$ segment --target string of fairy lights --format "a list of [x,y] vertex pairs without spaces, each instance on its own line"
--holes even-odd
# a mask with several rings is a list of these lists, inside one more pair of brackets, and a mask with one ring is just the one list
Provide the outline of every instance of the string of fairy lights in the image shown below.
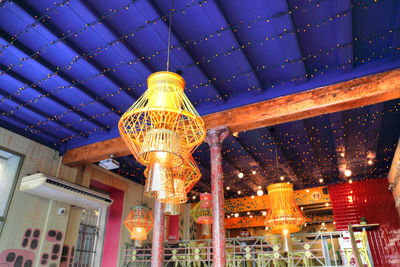
[[[93,77],[89,77],[89,78],[82,81],[76,81],[72,84],[74,85],[67,86],[63,86],[59,89],[61,90],[67,88],[73,88],[73,86],[83,82],[87,80],[91,80],[100,76],[103,76],[104,72],[101,74],[97,74]],[[46,96],[39,96],[37,99],[29,101],[27,105],[34,103],[35,103],[40,99]],[[47,75],[48,76],[42,80],[46,81],[50,76],[54,75],[53,76],[57,74],[59,70],[55,73]],[[19,95],[19,92],[27,88],[28,88],[28,86],[20,88],[15,94]],[[227,79],[228,83],[231,79],[235,79],[236,75],[231,76],[233,77]],[[115,69],[108,68],[108,71],[112,71],[111,70],[115,71],[117,69],[113,68]],[[199,85],[193,85],[194,89],[199,87]],[[82,102],[79,106],[81,107],[86,105]],[[207,86],[213,81],[209,81],[209,83],[204,84],[205,86]],[[130,91],[133,89],[132,88],[128,88],[124,90]],[[57,90],[53,90],[50,94],[56,93]],[[113,97],[113,93],[112,95],[108,95],[104,97],[108,97]],[[144,83],[138,85],[139,87],[144,86]],[[21,105],[17,107],[17,109],[22,107],[25,105]],[[116,94],[120,93],[118,89],[115,93]],[[75,107],[70,111],[71,112],[75,111]],[[97,101],[104,98],[100,98],[96,99]],[[119,113],[122,112],[118,110],[115,112]],[[29,86],[34,86],[37,84],[32,84]],[[203,101],[208,101],[211,99],[206,99]],[[128,64],[128,65],[132,63],[131,60]],[[285,67],[284,63],[281,67]],[[269,66],[271,68],[276,66]],[[4,98],[1,100],[3,101],[6,99]],[[266,66],[263,66],[264,70]],[[120,88],[121,91],[124,88]],[[9,100],[11,96],[8,96]],[[37,82],[40,84],[41,81]],[[278,63],[276,67],[279,66]],[[199,84],[202,86],[203,84]],[[201,102],[201,98],[199,102]],[[287,64],[289,64],[288,61]],[[250,90],[250,88],[247,89]],[[51,119],[54,120],[54,118]],[[354,38],[357,39],[359,38]],[[296,79],[298,78],[293,78]],[[41,123],[40,121],[39,124]]]
[[[44,129],[40,129],[36,128],[41,124],[44,126],[46,123],[41,122],[36,125],[31,124],[26,126],[25,130],[27,130],[34,134],[58,131],[62,128],[68,128],[87,121],[91,121],[100,118],[117,113],[119,113],[122,111],[111,111],[98,114],[94,115],[89,119],[80,119],[76,121],[70,121],[66,126],[52,127],[47,127]],[[334,70],[340,70],[343,65],[324,66],[323,68],[315,69],[309,74],[311,78],[316,74],[324,74]],[[56,145],[61,142],[66,142],[82,136],[75,134],[73,135],[67,136],[54,143]],[[249,70],[248,72],[238,73],[225,80],[229,82],[230,78],[234,79],[240,75],[251,75],[249,74],[261,70]],[[109,126],[105,127],[99,127],[95,128],[83,134],[88,136],[101,130],[106,130]],[[286,81],[282,81],[278,80],[272,83],[263,86],[275,87],[285,85]],[[3,112],[2,115],[7,116],[13,116],[15,109],[8,112]],[[58,115],[57,119],[59,119],[73,111],[73,110],[70,110]],[[363,58],[357,59],[363,61],[369,61],[373,59],[373,57],[369,57],[367,58]],[[114,96],[114,94],[107,94],[106,97],[99,97],[99,99],[105,99]],[[94,100],[87,103],[89,105],[96,103],[98,101]],[[384,55],[376,55],[377,58],[382,58]],[[47,122],[53,121],[56,119],[48,119]],[[119,94],[122,90],[118,90],[115,94]],[[81,110],[81,107],[74,109],[77,110]],[[22,105],[16,109],[21,108],[25,105]],[[34,101],[30,103],[35,103],[38,101]],[[39,100],[43,95],[36,100]],[[88,106],[85,104],[81,106]]]
[[[324,50],[320,49],[318,56],[310,54],[300,58],[294,60],[290,60],[286,59],[285,62],[273,65],[267,66],[255,66],[256,70],[254,71],[266,71],[278,67],[284,68],[291,64],[300,63],[304,60],[309,59],[318,59],[318,57],[324,55],[328,55],[336,49],[343,48],[340,46],[335,46]],[[81,103],[76,106],[72,109],[66,113],[60,115],[56,115],[51,118],[48,118],[48,121],[58,119],[70,112],[72,112],[78,109],[108,98],[112,97],[113,95],[117,95],[123,90],[128,92],[134,89],[132,88],[120,88],[117,90],[113,92],[115,93],[105,95],[105,96],[96,98],[95,100],[88,103]],[[90,80],[96,79],[99,75],[97,74],[93,76],[86,79],[74,81],[71,85],[67,86],[60,86],[57,90],[53,90],[48,94],[53,94],[57,93],[62,90],[68,88],[72,88],[76,85],[80,83],[84,83]],[[373,34],[371,39],[366,37],[360,38],[355,37],[355,40],[360,41],[364,41],[370,43],[373,38],[387,38],[387,35],[395,33],[396,31],[389,30],[388,33],[379,35]],[[28,105],[35,103],[46,95],[40,95],[35,99],[31,100],[24,104],[19,105],[9,112],[13,112],[16,110]],[[227,78],[220,80],[215,80],[212,82],[230,82],[231,80],[236,78],[237,74]],[[355,57],[355,62],[359,61],[363,62],[371,60],[368,57],[364,59]],[[399,50],[399,47],[390,47],[387,49],[383,47],[383,53],[387,50]],[[193,85],[197,88],[203,85],[207,86],[211,83],[210,81],[207,83],[200,83],[200,85]],[[13,95],[9,95],[9,96],[2,99],[3,103],[7,97],[7,99],[11,99]],[[34,86],[40,84],[40,80],[39,82],[33,84],[30,86]],[[298,78],[299,77],[292,78],[292,82]],[[117,114],[122,112],[120,110],[116,110]],[[20,87],[21,91],[29,87],[27,86],[25,88],[21,88]],[[38,125],[42,124],[43,122],[39,120]],[[140,86],[144,86],[144,82],[138,85]],[[374,55],[377,53],[375,51],[371,53]],[[251,90],[250,86],[247,90]],[[229,53],[224,53],[225,56]],[[245,73],[237,73],[240,74],[247,74]],[[117,69],[113,69],[114,72]],[[43,79],[47,81],[47,78]],[[259,87],[258,90],[262,90]],[[7,113],[2,115],[8,115]],[[251,73],[251,71],[247,73]],[[14,93],[18,95],[18,93]]]
[[[366,144],[371,141],[366,138],[366,134],[360,130],[357,130],[357,135],[349,137],[357,144],[357,150],[353,151],[347,151],[353,158],[350,162],[353,170],[353,175],[343,182],[350,182],[384,176],[387,172],[390,165],[390,158],[393,154],[396,144],[397,139],[392,143],[380,148],[383,158],[378,160],[374,163],[367,163],[366,152]],[[267,157],[274,155],[275,145],[286,150],[288,145],[297,150],[295,154],[298,156],[305,154],[317,153],[312,151],[301,151],[304,142],[323,142],[326,136],[319,136],[315,139],[310,138],[305,140],[298,130],[286,131],[280,131],[280,136],[286,139],[278,143],[268,134],[260,134],[256,133],[258,140],[259,146],[246,146],[251,150],[255,150],[254,154],[262,158],[267,158],[263,160],[266,169],[271,170],[275,168],[275,159]],[[254,180],[255,175],[261,173],[263,170],[255,169],[243,170],[242,177],[235,172],[229,172],[229,169],[235,168],[225,161],[224,164],[224,172],[225,180],[228,185],[224,190],[229,198],[233,197],[254,196],[256,193],[255,189],[243,187],[243,183],[247,180]],[[395,114],[399,114],[400,103],[394,102],[382,111],[371,112],[366,108],[361,108],[350,111],[357,115],[357,110],[362,110],[365,114],[354,116],[350,116],[347,120],[341,121],[332,121],[333,125],[340,124],[342,128],[360,129],[360,127],[368,127],[368,124],[374,124],[383,119],[383,116],[388,113]],[[128,162],[124,160],[118,173],[127,177],[138,177],[138,173],[143,172],[142,167],[137,165],[133,159]],[[304,157],[294,160],[278,157],[280,161],[288,161],[291,166],[299,160],[302,162],[301,167],[303,173],[312,166],[312,161],[317,159],[312,159]],[[317,181],[312,177],[303,177],[295,177],[300,180],[303,185],[323,185],[334,182],[325,178],[332,178],[326,176],[323,181]],[[280,181],[282,182],[290,181],[288,177],[282,175],[283,179],[276,178],[274,171],[262,172],[263,180],[269,183]],[[332,127],[330,119],[321,124],[311,123],[315,127],[307,130],[319,133],[325,128],[334,132],[339,130]],[[196,159],[203,156],[203,162],[209,158],[204,159],[204,155],[209,155],[208,147],[205,145],[199,147],[194,156]],[[203,183],[192,190],[199,191],[209,190],[210,184],[208,177],[202,179]],[[236,151],[230,143],[224,143],[224,147],[223,151],[224,157],[230,156],[230,152]],[[254,137],[254,133],[258,130],[252,130],[240,134],[243,141]],[[284,129],[295,129],[291,125],[295,122],[290,122],[277,127]],[[333,155],[323,160],[328,162],[344,156],[331,154]],[[237,162],[243,161],[244,157],[230,157],[230,161]],[[325,167],[331,166],[330,170],[334,175],[336,166],[327,164]],[[265,184],[262,184],[259,188],[265,189]],[[203,172],[203,176],[207,176],[207,172]],[[345,135],[339,138],[347,138]],[[236,180],[237,184],[231,182]],[[303,130],[307,131],[305,127]]]
[[[62,129],[78,125],[90,121],[98,120],[113,114],[121,114],[121,110],[112,110],[92,115],[90,119],[81,119],[68,122],[65,126],[51,127],[49,123],[66,118],[69,113],[83,110],[101,101],[107,100],[124,92],[134,96],[138,88],[145,88],[145,81],[135,82],[131,87],[115,88],[112,92],[75,105],[71,109],[25,126],[25,130],[33,134],[49,136],[45,134],[57,132],[60,136],[64,134]],[[232,56],[234,52],[258,46],[265,46],[270,42],[289,37],[295,37],[296,33],[312,31],[330,23],[337,23],[338,19],[348,15],[351,10],[346,10],[331,16],[290,30],[284,29],[279,33],[272,35],[260,36],[259,41],[245,42],[237,46],[233,46],[216,54],[202,57],[195,61],[188,64],[175,65],[177,69],[183,69],[195,68],[199,65],[214,64],[219,58]],[[321,49],[315,54],[307,54],[294,59],[285,59],[280,63],[272,65],[256,65],[253,69],[228,75],[224,77],[210,77],[208,81],[190,85],[188,89],[189,94],[203,87],[210,87],[225,83],[232,84],[234,80],[278,68],[287,68],[295,64],[306,64],[308,60],[317,61],[323,57],[335,53],[345,46],[339,45]],[[138,32],[151,25],[166,21],[166,16],[161,16],[142,25],[106,44],[93,50],[73,58],[69,63],[46,76],[42,79],[23,86],[15,92],[4,97],[0,100],[0,104],[19,96],[25,90],[39,86],[62,72],[71,70],[73,65],[81,60],[95,59],[108,49],[127,41],[134,41],[138,36]],[[60,86],[25,103],[17,106],[13,106],[11,110],[1,113],[2,116],[9,117],[15,116],[17,110],[34,104],[42,99],[59,93],[63,90],[74,90],[76,85],[99,79],[109,73],[115,72],[122,66],[128,66],[139,64],[145,60],[151,60],[166,53],[166,49],[158,51],[154,51],[147,55],[120,61],[113,65],[106,66],[102,71],[84,79],[74,80],[72,84]],[[64,42],[69,38],[77,37],[96,27],[116,14],[132,7],[141,0],[133,0],[127,5],[114,9],[96,20],[73,32],[64,33],[62,37],[47,43],[32,54],[20,59],[18,64],[11,64],[0,74],[4,75],[25,66],[24,64],[41,56],[52,46]],[[274,16],[259,18],[222,28],[190,41],[174,44],[171,49],[177,50],[194,49],[203,43],[215,38],[222,38],[224,32],[231,31],[250,30],[259,23],[269,24]],[[378,49],[374,47],[375,41],[390,38],[393,34],[397,34],[400,29],[390,29],[383,33],[375,33],[370,36],[355,36],[353,40],[354,44],[370,44],[370,55],[363,57],[354,57],[353,64],[363,63],[383,58],[390,52],[399,51],[399,47],[386,47]],[[315,68],[300,76],[277,80],[267,84],[254,85],[250,84],[246,91],[261,91],[270,88],[288,85],[300,79],[310,79],[316,76],[337,71],[344,67],[347,63],[340,65],[326,65]],[[71,1],[62,1],[47,9],[44,14],[15,34],[6,46],[2,46],[0,52],[4,54],[8,48],[31,31],[36,29],[37,25],[54,18],[53,14],[60,12],[60,8],[68,5]],[[319,7],[322,1],[309,0],[302,6],[297,6],[283,13],[292,15],[296,12],[308,12],[308,7]],[[193,103],[197,105],[209,101],[217,102],[219,100],[233,97],[234,93],[230,92],[223,95],[216,94],[214,98],[206,97],[196,99]],[[193,1],[182,8],[173,12],[183,15],[189,14],[188,9],[198,5],[206,5],[207,1]],[[53,141],[55,146],[82,137],[81,135],[69,135]],[[355,3],[351,9],[358,8],[365,10],[372,6],[377,2],[382,2],[386,0],[379,0],[366,3]],[[315,161],[320,161],[324,168],[324,160],[313,157],[303,157],[301,164],[308,165]],[[82,134],[88,136],[109,128],[109,126],[93,128]],[[290,144],[278,143],[281,147],[288,146],[293,149],[302,141],[294,138]],[[274,143],[267,143],[264,148],[266,152],[272,152]],[[377,113],[372,121],[380,120],[386,111]],[[244,160],[250,155],[230,159],[234,162]],[[6,3],[13,4],[13,1],[0,1],[0,7],[7,7]],[[354,139],[359,141],[358,147],[363,145],[361,134]],[[242,195],[255,193],[250,190],[242,189]],[[266,169],[273,167],[274,160],[267,162]],[[123,169],[127,170],[135,165],[122,164]],[[393,148],[389,146],[382,149],[386,152],[390,152]],[[395,105],[391,112],[398,112],[398,105]],[[360,150],[359,157],[363,158],[364,152]],[[342,124],[355,123],[344,120]],[[303,182],[311,184],[316,180]],[[234,171],[232,173],[227,175],[237,175]],[[297,151],[294,156],[300,156]]]

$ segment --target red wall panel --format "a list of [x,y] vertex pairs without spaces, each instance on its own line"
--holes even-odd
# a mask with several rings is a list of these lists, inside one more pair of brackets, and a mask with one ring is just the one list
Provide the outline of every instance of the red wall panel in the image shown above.
[[397,213],[392,193],[388,191],[388,182],[385,177],[380,179],[368,180],[351,183],[353,184],[345,183],[328,186],[328,189],[331,199],[334,217],[336,224],[337,230],[348,230],[348,223],[358,224],[361,217],[365,217],[368,223],[380,223],[379,229],[368,231],[368,237],[375,266],[400,266],[400,219]]

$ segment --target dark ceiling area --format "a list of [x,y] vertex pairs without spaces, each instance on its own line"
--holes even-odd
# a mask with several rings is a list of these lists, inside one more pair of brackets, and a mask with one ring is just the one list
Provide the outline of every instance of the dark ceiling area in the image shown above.
[[[0,6],[0,126],[64,153],[68,150],[119,136],[117,124],[120,117],[147,88],[146,79],[153,72],[165,70],[166,66],[170,1],[158,0],[67,0],[2,0]],[[400,2],[396,0],[310,0],[306,1],[296,0],[174,0],[171,45],[171,70],[182,74],[186,82],[185,92],[200,116],[377,73],[400,68]],[[366,107],[239,133],[233,133],[224,142],[224,169],[227,197],[235,197],[240,187],[242,195],[249,195],[283,176],[284,181],[292,181],[297,188],[346,181],[344,171],[350,168],[352,180],[386,176],[399,132],[398,100]],[[202,144],[194,154],[204,177],[193,190],[210,191],[210,167],[208,145]],[[121,163],[120,174],[139,182],[143,180],[143,168],[131,157],[118,158]],[[239,171],[245,175],[242,179],[238,178]]]
[[[223,144],[223,167],[225,191],[225,196],[229,198],[255,195],[260,185],[266,193],[266,188],[269,184],[282,181],[294,183],[296,189],[345,182],[385,177],[388,173],[392,159],[400,134],[400,99],[364,107],[268,127],[232,134],[226,138]],[[202,178],[192,190],[192,195],[196,195],[200,192],[211,192],[210,175],[210,154],[208,145],[204,143],[195,151],[194,156],[202,173]],[[144,167],[137,163],[131,155],[117,160],[121,163],[121,168],[115,172],[142,183],[144,179],[143,175]],[[351,170],[351,175],[346,177],[345,170]],[[238,173],[243,173],[243,178],[238,177]]]

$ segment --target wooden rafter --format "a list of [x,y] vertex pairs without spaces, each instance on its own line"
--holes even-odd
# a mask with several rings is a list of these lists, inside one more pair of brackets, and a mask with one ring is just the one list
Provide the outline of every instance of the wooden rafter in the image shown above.
[[[303,92],[277,98],[220,112],[203,116],[207,129],[224,126],[229,127],[232,132],[237,132],[259,128],[317,116],[378,103],[399,98],[400,98],[400,69],[372,75],[332,85],[322,87]],[[65,155],[63,159],[64,164],[72,166],[90,162],[94,162],[108,157],[112,154],[117,157],[131,154],[120,137],[69,150]],[[246,119],[243,118],[243,114],[246,114]]]

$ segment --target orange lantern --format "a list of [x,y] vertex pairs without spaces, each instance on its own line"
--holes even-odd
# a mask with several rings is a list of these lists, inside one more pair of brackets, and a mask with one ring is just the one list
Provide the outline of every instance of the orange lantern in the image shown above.
[[271,205],[271,207],[267,214],[266,221],[266,226],[270,229],[273,234],[282,234],[282,250],[291,251],[291,247],[290,234],[300,231],[306,220],[305,219],[297,205],[294,200],[293,193],[293,184],[287,183],[275,183],[277,184],[272,184],[267,187],[269,197]]
[[166,71],[151,74],[148,79],[148,88],[144,94],[124,113],[119,122],[119,131],[124,141],[137,161],[148,167],[148,174],[146,190],[147,195],[158,199],[163,202],[172,198],[174,194],[173,169],[178,168],[190,157],[192,153],[205,139],[206,133],[204,122],[192,105],[184,93],[185,80],[177,74]]
[[130,233],[130,238],[136,241],[142,241],[147,239],[147,235],[153,227],[153,217],[152,213],[150,209],[144,206],[135,206],[130,212],[124,222],[124,224]]

